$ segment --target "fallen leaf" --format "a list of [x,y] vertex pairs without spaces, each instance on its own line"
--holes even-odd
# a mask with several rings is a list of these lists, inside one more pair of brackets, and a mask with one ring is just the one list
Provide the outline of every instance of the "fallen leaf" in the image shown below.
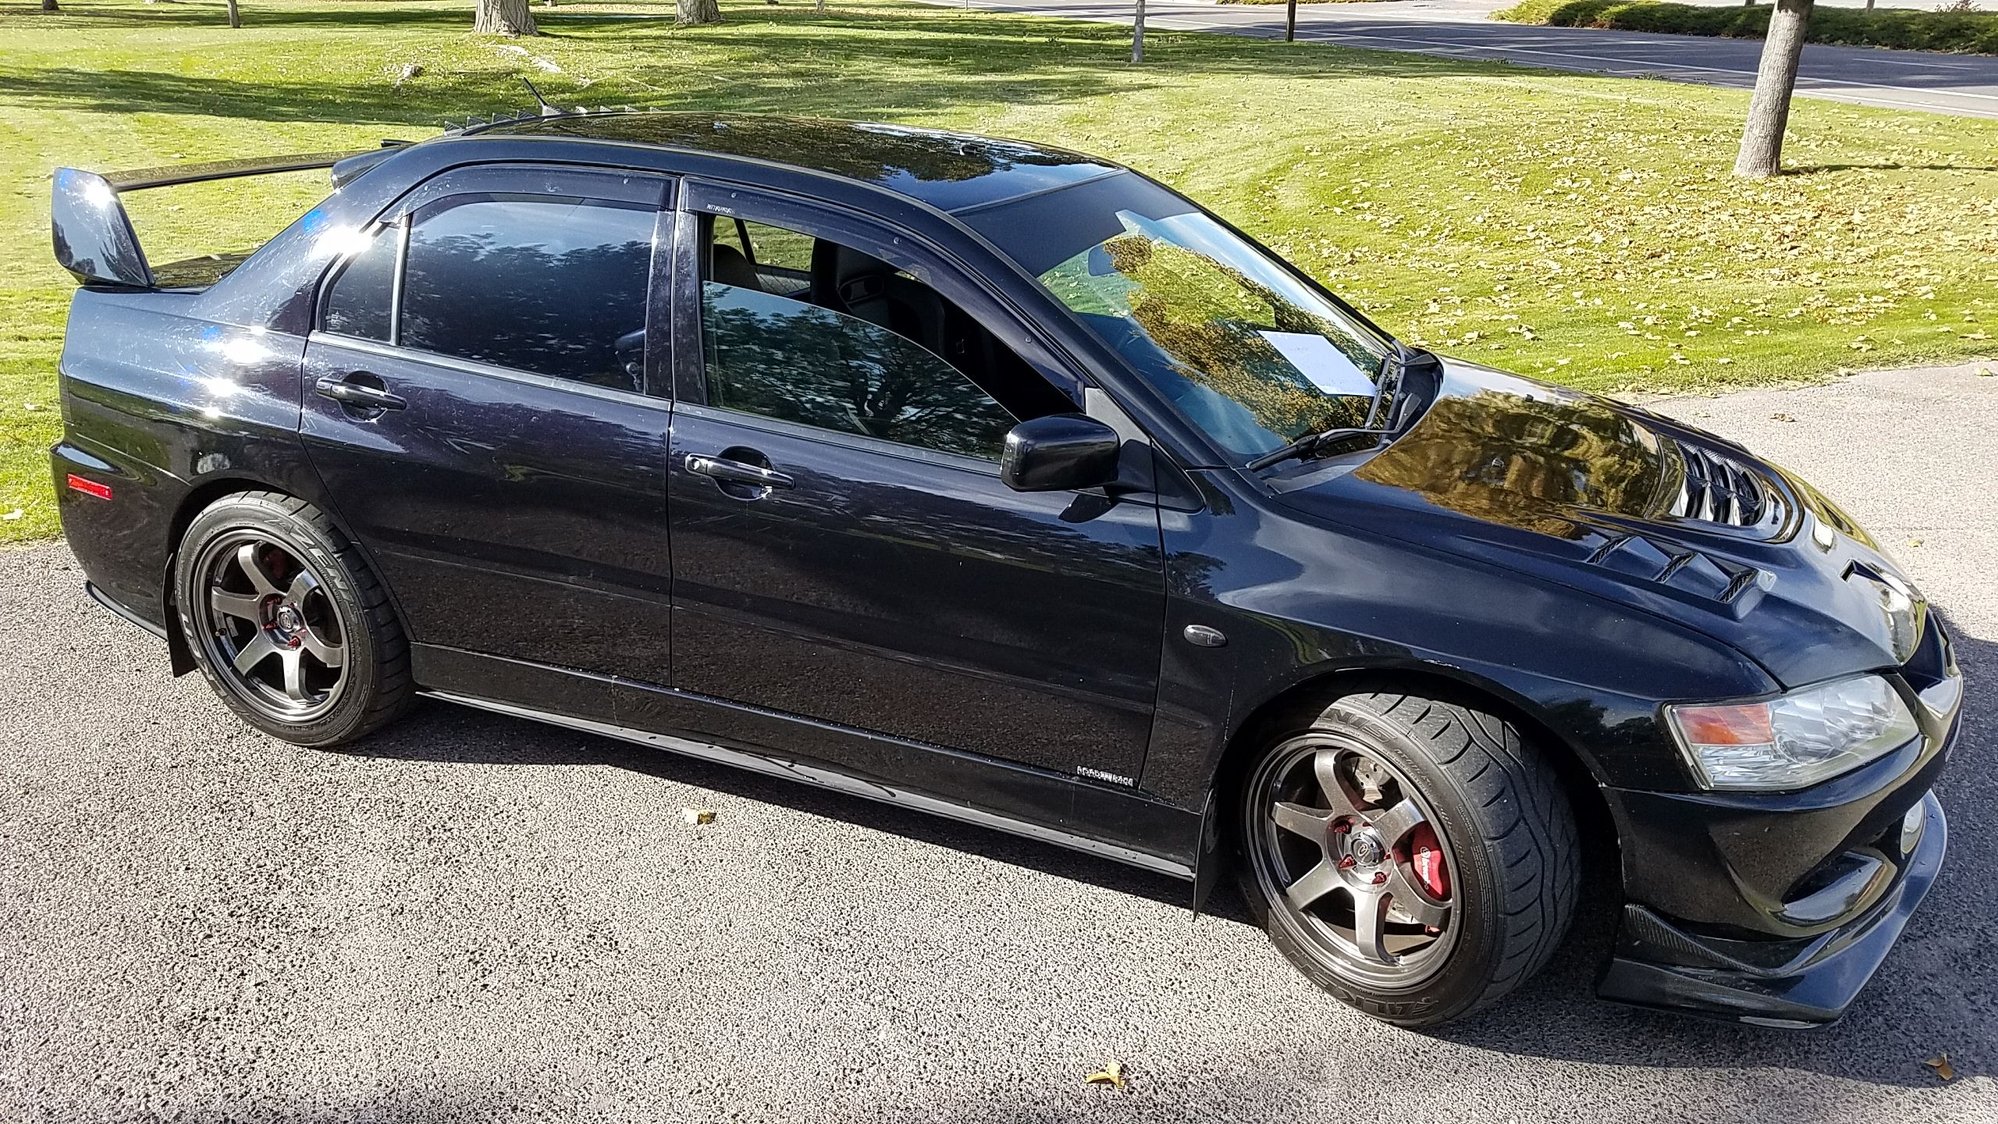
[[715,822],[716,812],[710,809],[697,809],[689,808],[683,810],[683,818],[685,823],[690,826],[706,825]]
[[1919,539],[1910,539],[1908,542],[1908,546],[1912,548],[1920,548],[1923,544],[1923,540]]
[[1111,1061],[1104,1070],[1092,1073],[1084,1078],[1085,1085],[1110,1085],[1121,1091],[1127,1087],[1120,1062]]
[[0,520],[15,521],[20,520],[24,515],[23,509],[17,508],[0,515]]
[[1953,1079],[1955,1075],[1946,1051],[1933,1058],[1927,1060],[1923,1063],[1934,1070],[1941,1081],[1947,1082]]
[[1796,420],[1792,415],[1782,412],[1776,412],[1771,415],[1772,420],[1783,422],[1795,422]]

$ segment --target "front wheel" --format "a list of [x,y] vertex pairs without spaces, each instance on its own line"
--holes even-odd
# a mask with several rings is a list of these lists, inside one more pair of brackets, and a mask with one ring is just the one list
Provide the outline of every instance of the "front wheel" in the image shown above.
[[1237,872],[1245,898],[1278,949],[1319,986],[1371,1016],[1410,1028],[1441,1024],[1496,1001],[1543,967],[1570,925],[1578,891],[1578,839],[1572,812],[1552,768],[1504,720],[1462,706],[1419,696],[1375,693],[1346,696],[1277,737],[1251,767],[1237,807]]
[[198,514],[185,532],[176,558],[174,585],[178,623],[200,669],[220,698],[252,726],[288,742],[315,747],[333,746],[363,736],[397,717],[413,699],[408,647],[382,586],[347,540],[318,509],[300,499],[267,491],[225,496]]

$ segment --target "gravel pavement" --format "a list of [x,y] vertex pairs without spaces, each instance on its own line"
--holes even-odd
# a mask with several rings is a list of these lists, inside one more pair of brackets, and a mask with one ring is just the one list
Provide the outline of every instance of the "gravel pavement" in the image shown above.
[[[0,1119],[39,1121],[927,1121],[1320,1120],[1803,1121],[1998,1120],[1998,789],[1989,768],[1998,733],[1998,422],[1998,382],[1969,367],[1653,404],[1737,438],[1806,473],[1871,525],[1950,615],[1972,680],[1968,733],[1940,792],[1952,818],[1952,860],[1895,954],[1842,1025],[1813,1033],[1762,1031],[1619,1009],[1586,995],[1606,933],[1587,925],[1546,973],[1492,1015],[1433,1035],[1404,1032],[1362,1019],[1305,984],[1223,894],[1216,915],[1190,919],[1181,884],[1024,841],[566,732],[436,704],[352,753],[304,752],[246,731],[195,678],[169,679],[162,645],[90,604],[60,543],[0,552],[0,721],[10,748],[0,769]],[[1127,1091],[1082,1086],[1082,1076],[1116,1059],[1130,1076]],[[1959,1076],[1945,1086],[1922,1061],[1946,1049]],[[712,825],[686,826],[686,808],[715,808]]]

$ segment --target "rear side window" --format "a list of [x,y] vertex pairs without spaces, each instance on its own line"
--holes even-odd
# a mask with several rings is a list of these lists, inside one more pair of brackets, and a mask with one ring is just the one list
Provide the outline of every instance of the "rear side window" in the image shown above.
[[391,341],[392,295],[400,228],[392,226],[379,230],[365,248],[351,258],[334,280],[328,293],[323,324],[325,330],[343,335],[384,342]]
[[410,229],[401,302],[400,346],[618,389],[641,390],[646,298],[653,244],[654,210],[648,207],[568,198],[458,197],[418,212]]

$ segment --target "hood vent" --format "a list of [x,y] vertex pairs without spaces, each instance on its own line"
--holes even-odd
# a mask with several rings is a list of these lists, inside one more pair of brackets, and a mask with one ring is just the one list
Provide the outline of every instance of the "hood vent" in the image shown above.
[[1784,513],[1780,495],[1757,473],[1729,457],[1682,442],[1676,445],[1684,467],[1681,488],[1669,512],[1672,516],[1734,527],[1773,531],[1782,525]]
[[1655,587],[1685,601],[1721,609],[1738,619],[1754,606],[1771,582],[1772,576],[1754,567],[1667,541],[1656,541],[1634,533],[1608,538],[1589,558],[1588,563]]

